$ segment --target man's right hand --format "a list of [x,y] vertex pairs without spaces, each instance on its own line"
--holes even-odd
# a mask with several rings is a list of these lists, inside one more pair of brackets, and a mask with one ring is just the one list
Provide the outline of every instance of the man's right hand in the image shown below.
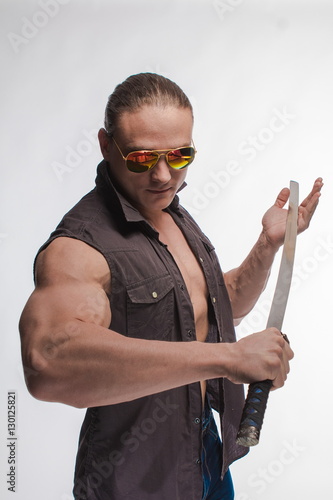
[[283,386],[290,369],[289,365],[289,361],[293,358],[294,354],[288,343],[284,339],[280,331],[275,328],[269,328],[261,332],[255,333],[244,338],[233,344],[228,344],[228,348],[230,353],[226,376],[231,381],[235,383],[250,383],[268,379],[273,381],[272,391],[273,390]]

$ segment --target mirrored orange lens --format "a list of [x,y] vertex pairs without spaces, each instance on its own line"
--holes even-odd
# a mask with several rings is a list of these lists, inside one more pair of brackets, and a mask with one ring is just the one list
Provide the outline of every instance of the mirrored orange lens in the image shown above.
[[195,152],[194,148],[190,147],[186,147],[188,148],[182,148],[178,149],[168,152],[167,157],[167,161],[168,163],[172,168],[179,169],[185,168],[187,166],[194,160]]
[[152,168],[157,162],[158,158],[158,154],[153,152],[140,151],[134,152],[129,154],[127,158],[127,167],[130,171],[139,173],[144,172]]

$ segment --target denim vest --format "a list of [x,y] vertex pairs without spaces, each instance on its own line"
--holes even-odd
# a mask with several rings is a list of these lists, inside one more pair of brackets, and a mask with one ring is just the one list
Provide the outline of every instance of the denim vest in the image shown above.
[[[201,391],[199,382],[124,403],[88,409],[82,426],[76,464],[74,492],[76,500],[200,500],[202,491],[201,457],[202,435],[201,421],[202,411]],[[129,337],[178,342],[196,341],[193,308],[182,276],[172,256],[165,245],[158,239],[158,234],[136,209],[116,190],[111,181],[107,162],[103,161],[98,166],[95,188],[67,213],[40,251],[57,237],[68,237],[80,240],[95,248],[105,257],[111,272],[111,293],[109,297],[112,314],[110,329]],[[202,267],[208,287],[210,328],[206,342],[235,342],[235,336],[230,303],[220,266],[213,246],[188,213],[180,206],[177,195],[167,210],[183,233],[191,249]],[[213,408],[220,413],[223,447],[223,475],[233,461],[245,455],[249,449],[237,445],[235,441],[244,401],[243,387],[232,383],[226,379],[207,380],[207,394]]]

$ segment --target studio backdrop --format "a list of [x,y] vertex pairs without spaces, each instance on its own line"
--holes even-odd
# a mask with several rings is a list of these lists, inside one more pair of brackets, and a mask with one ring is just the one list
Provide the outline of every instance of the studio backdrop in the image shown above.
[[[237,500],[326,499],[332,496],[331,382],[332,378],[332,303],[333,235],[332,220],[333,2],[325,0],[2,0],[0,4],[1,48],[1,194],[0,247],[1,285],[0,486],[0,498],[20,500],[70,500],[76,451],[84,410],[34,399],[26,389],[21,361],[18,327],[19,316],[33,288],[32,267],[35,254],[62,217],[94,184],[96,167],[101,158],[97,138],[107,99],[116,85],[132,74],[148,71],[163,74],[178,83],[192,101],[195,116],[194,139],[198,154],[188,173],[186,188],[180,194],[181,201],[213,242],[224,271],[239,265],[260,234],[262,214],[273,204],[278,193],[291,179],[299,182],[301,200],[310,192],[314,180],[321,175],[325,183],[320,204],[309,229],[298,238],[294,274],[284,326],[296,355],[285,387],[271,394],[259,445],[246,457],[232,466]],[[239,338],[265,328],[282,253],[278,254],[267,288],[255,307],[236,329]]]

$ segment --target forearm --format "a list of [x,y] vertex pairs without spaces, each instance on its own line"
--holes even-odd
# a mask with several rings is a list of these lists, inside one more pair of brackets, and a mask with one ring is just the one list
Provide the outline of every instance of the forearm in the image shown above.
[[245,315],[249,313],[256,303],[259,297],[265,288],[276,253],[279,247],[274,247],[268,243],[264,233],[261,233],[256,243],[246,258],[240,266],[225,273],[224,277],[231,303],[233,312],[233,316],[236,321],[242,319]]
[[163,342],[128,338],[102,327],[85,323],[79,322],[77,331],[68,335],[58,335],[58,342],[46,340],[33,350],[33,355],[26,355],[24,361],[28,366],[27,383],[30,391],[36,398],[48,401],[57,401],[77,407],[100,406],[128,401],[205,379],[225,376],[227,372],[228,354],[228,346],[207,344],[199,342]]

